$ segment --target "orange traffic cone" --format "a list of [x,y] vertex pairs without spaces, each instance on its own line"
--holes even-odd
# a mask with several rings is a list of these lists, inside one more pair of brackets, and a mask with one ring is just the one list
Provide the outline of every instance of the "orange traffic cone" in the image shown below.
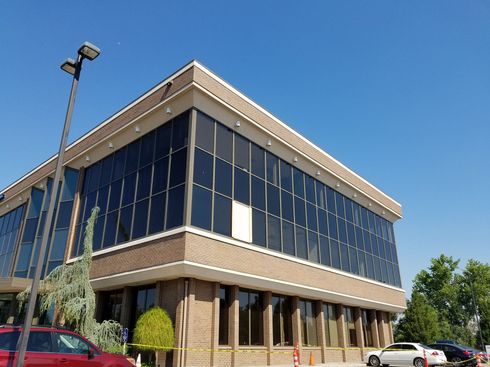
[[477,367],[481,367],[481,361],[480,354],[478,354],[476,355]]
[[310,352],[309,365],[309,366],[313,366],[315,365],[315,361],[314,357],[313,352]]
[[426,351],[424,348],[424,365],[425,367],[429,367],[428,360],[426,353]]

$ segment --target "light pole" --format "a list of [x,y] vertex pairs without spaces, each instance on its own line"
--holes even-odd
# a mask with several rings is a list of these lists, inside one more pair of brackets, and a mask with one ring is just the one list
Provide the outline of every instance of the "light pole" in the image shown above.
[[64,154],[66,147],[72,115],[75,98],[83,60],[87,59],[90,61],[94,60],[100,53],[100,49],[89,42],[84,42],[78,50],[77,62],[69,58],[61,65],[61,69],[74,76],[73,78],[69,100],[58,155],[56,159],[56,167],[44,229],[40,250],[35,273],[28,301],[27,310],[25,317],[24,326],[18,344],[18,350],[16,366],[21,367],[23,366],[26,351],[36,303],[43,264],[53,216],[54,210],[63,163]]

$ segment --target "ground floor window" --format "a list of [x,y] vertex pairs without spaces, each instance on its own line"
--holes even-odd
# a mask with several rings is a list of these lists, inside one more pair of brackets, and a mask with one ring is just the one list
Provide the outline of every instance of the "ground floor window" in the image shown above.
[[5,323],[6,323],[8,319],[11,315],[10,314],[11,305],[13,300],[14,294],[8,293],[10,294],[0,294],[0,323],[4,324]]
[[350,347],[354,347],[358,346],[357,343],[357,337],[354,319],[354,311],[352,307],[344,307],[345,328],[346,334],[347,345]]
[[229,286],[220,286],[219,300],[220,304],[219,305],[219,345],[229,345],[229,312],[231,304],[231,291]]
[[337,322],[337,318],[336,305],[332,304],[324,303],[323,306],[324,320],[325,332],[326,346],[335,347],[339,347],[339,342]]
[[374,346],[371,327],[372,319],[371,315],[372,311],[365,310],[361,310],[362,324],[363,333],[364,337],[364,342],[366,347],[372,347]]
[[316,322],[316,313],[314,301],[300,300],[299,303],[301,323],[301,330],[302,342],[303,346],[317,346],[318,342]]
[[291,298],[286,296],[273,295],[272,298],[273,324],[273,346],[287,346],[292,345],[292,325],[291,302]]
[[105,292],[100,295],[103,297],[103,303],[104,305],[102,313],[102,320],[113,320],[121,323],[121,316],[123,297],[123,290],[113,290],[115,291]]
[[263,298],[262,293],[255,291],[240,289],[239,294],[239,345],[263,345]]

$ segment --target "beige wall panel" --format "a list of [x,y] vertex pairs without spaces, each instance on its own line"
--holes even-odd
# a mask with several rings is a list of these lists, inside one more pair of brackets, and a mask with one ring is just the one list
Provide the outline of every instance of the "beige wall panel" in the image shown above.
[[362,298],[379,300],[381,302],[397,305],[405,308],[405,300],[403,292],[343,275],[312,267],[270,255],[261,253],[190,233],[186,233],[186,260],[221,268],[284,281],[292,282],[306,286],[314,287]]
[[343,355],[342,350],[336,349],[332,349],[326,348],[325,351],[325,363],[339,362],[343,362]]
[[[241,352],[236,353],[235,367],[244,366],[267,366],[267,353],[251,353]],[[266,351],[266,348],[257,347],[255,348],[251,347],[257,351]],[[249,348],[241,348],[244,349],[251,349]]]
[[[274,347],[273,352],[270,356],[271,364],[272,366],[277,365],[289,365],[293,366],[293,349],[294,348],[291,347],[287,348],[275,348]],[[276,354],[274,352],[280,352]]]
[[90,275],[92,279],[136,270],[163,264],[170,263],[184,259],[184,241],[183,234],[178,234],[146,243],[123,249],[94,257],[91,269]]
[[213,366],[216,367],[230,367],[232,364],[232,353],[223,351],[215,353],[213,358],[214,360]]
[[362,359],[362,350],[360,349],[347,349],[345,352],[345,362],[352,362],[359,363]]

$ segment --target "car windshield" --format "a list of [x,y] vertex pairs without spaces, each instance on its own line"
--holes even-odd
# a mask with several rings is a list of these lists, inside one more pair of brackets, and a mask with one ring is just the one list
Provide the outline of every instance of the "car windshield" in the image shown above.
[[418,345],[425,349],[434,349],[430,347],[420,343]]

